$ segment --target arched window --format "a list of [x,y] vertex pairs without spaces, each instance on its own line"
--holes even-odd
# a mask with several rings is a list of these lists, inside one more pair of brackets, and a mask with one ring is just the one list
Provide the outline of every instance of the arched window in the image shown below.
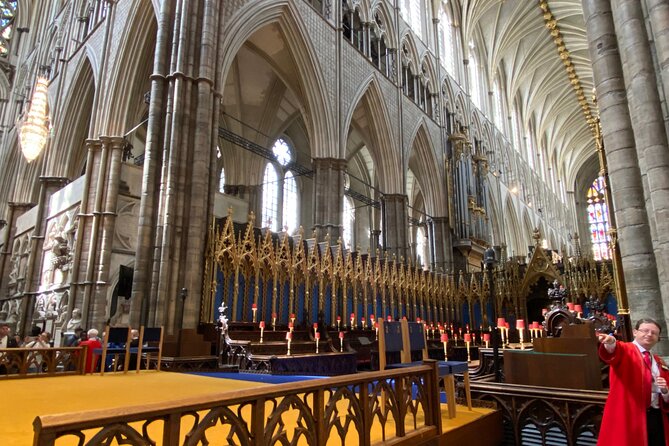
[[296,181],[291,171],[289,171],[284,175],[283,198],[283,227],[290,235],[296,231],[298,224],[297,207],[298,197]]
[[519,117],[515,107],[512,111],[511,118],[511,123],[512,137],[514,149],[518,152],[522,151],[521,150],[521,145],[519,127]]
[[278,165],[270,162],[266,165],[263,181],[262,216],[262,225],[275,232],[283,228],[292,234],[298,226],[298,193],[296,181],[292,172],[284,169],[293,159],[293,154],[291,148],[285,139],[279,138],[271,149]]
[[499,80],[495,79],[493,86],[494,115],[493,118],[494,122],[499,130],[505,135],[505,128],[503,118],[504,114],[503,107],[503,102],[502,93],[499,86]]
[[272,231],[276,232],[278,229],[278,195],[279,191],[278,184],[278,177],[276,169],[272,163],[268,163],[265,169],[263,180],[262,213],[262,226],[267,227]]
[[526,156],[527,163],[533,170],[535,165],[534,160],[534,155],[535,151],[533,145],[533,140],[529,128],[525,133]]
[[376,26],[371,27],[370,38],[370,56],[374,64],[384,75],[389,76],[388,65],[388,49],[385,40],[386,38],[384,33],[385,27],[381,14],[378,11],[375,15],[375,20]]
[[422,12],[427,10],[422,5],[422,0],[400,0],[400,13],[404,19],[406,21],[417,36],[422,39]]
[[13,32],[14,18],[15,20],[17,5],[17,0],[6,0],[1,2],[0,7],[0,56],[6,56],[9,52],[10,42]]
[[353,201],[349,196],[344,196],[343,201],[343,221],[342,240],[344,244],[344,247],[350,249],[348,250],[353,250],[354,236],[355,210]]
[[471,98],[474,104],[481,110],[482,110],[481,92],[482,88],[481,79],[481,68],[479,65],[477,57],[474,51],[475,47],[473,41],[470,45],[470,61],[469,66],[471,77],[470,76],[471,81],[470,90]]
[[440,55],[444,66],[451,75],[455,77],[455,55],[456,53],[455,48],[454,29],[450,15],[443,9],[446,5],[444,4],[440,12],[439,23],[441,45],[440,46]]
[[587,204],[588,220],[590,231],[594,260],[610,259],[611,255],[609,246],[610,238],[608,233],[609,229],[609,215],[604,193],[605,184],[603,177],[598,177],[592,184],[587,193]]
[[219,191],[220,193],[224,193],[225,179],[225,175],[224,168],[221,168],[221,170],[219,178]]
[[425,232],[423,227],[419,226],[416,231],[416,256],[417,264],[422,266],[424,269],[428,269],[427,264],[427,246]]

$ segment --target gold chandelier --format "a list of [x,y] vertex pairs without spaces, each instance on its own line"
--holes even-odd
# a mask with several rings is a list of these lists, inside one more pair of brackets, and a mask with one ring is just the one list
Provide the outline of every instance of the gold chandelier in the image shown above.
[[31,102],[30,109],[21,127],[19,137],[22,152],[28,163],[37,158],[46,144],[48,135],[47,116],[47,94],[48,82],[47,78],[41,76],[37,79]]

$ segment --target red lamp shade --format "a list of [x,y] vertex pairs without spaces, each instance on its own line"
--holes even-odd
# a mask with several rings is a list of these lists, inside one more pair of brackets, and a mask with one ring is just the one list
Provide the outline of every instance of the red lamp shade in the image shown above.
[[351,319],[355,319],[355,313],[351,313],[350,317]]
[[521,329],[525,329],[525,321],[522,319],[518,319],[516,322],[516,328],[520,330]]
[[505,318],[502,317],[497,319],[497,326],[500,327],[505,327],[506,323]]
[[467,334],[464,334],[464,341],[467,342],[471,342],[471,335],[469,333],[465,333]]
[[583,311],[582,306],[580,304],[576,304],[574,307],[574,311],[576,311],[578,313],[582,313]]
[[252,304],[252,309],[255,310],[257,309],[257,304],[255,303]]
[[390,315],[387,316],[387,321],[390,322],[392,321],[392,316]]
[[291,319],[295,319],[296,317],[294,313],[291,313],[290,316]]
[[344,338],[344,333],[345,332],[341,331],[339,333],[339,338],[342,339]]
[[293,322],[289,322],[288,326],[289,328],[293,328],[294,326]]
[[292,340],[293,335],[290,331],[286,333],[286,340]]
[[570,311],[574,311],[575,307],[575,304],[573,302],[569,302],[568,301],[567,306],[569,310]]
[[315,335],[315,339],[320,339],[321,335],[319,332],[316,332]]
[[490,333],[484,333],[483,335],[483,339],[485,342],[489,342],[491,337],[490,338]]
[[313,323],[313,327],[315,330],[318,329],[318,324],[319,323],[315,322]]
[[421,322],[421,318],[419,317],[417,317],[416,320],[416,322],[420,323]]
[[442,343],[448,342],[448,335],[445,333],[441,334],[441,335],[440,339]]
[[265,323],[264,321],[260,321],[259,323],[259,327],[262,329],[266,328],[265,327]]
[[277,313],[273,312],[272,314],[272,318],[276,319],[277,315]]
[[341,321],[341,316],[337,316],[336,320],[339,321]]

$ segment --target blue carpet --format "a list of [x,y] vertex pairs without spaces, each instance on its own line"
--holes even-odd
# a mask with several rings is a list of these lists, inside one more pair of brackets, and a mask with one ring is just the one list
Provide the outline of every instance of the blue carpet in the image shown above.
[[239,372],[240,373],[210,372],[197,372],[191,374],[217,378],[232,379],[255,382],[278,384],[324,378],[326,378],[322,376],[285,375],[279,375],[259,374]]
[[[232,379],[273,384],[278,384],[308,380],[327,378],[323,376],[288,375],[277,375],[261,374],[238,372],[240,373],[212,372],[194,372],[189,374],[219,378]],[[442,404],[446,403],[446,393],[440,390],[440,400]],[[413,392],[413,398],[417,398],[416,390],[414,387]]]

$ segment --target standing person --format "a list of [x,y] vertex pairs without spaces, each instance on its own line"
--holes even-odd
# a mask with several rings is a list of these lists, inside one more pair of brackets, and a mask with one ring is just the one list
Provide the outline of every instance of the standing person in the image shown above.
[[86,360],[85,369],[85,373],[93,373],[96,371],[98,359],[99,354],[95,354],[94,351],[96,349],[101,349],[102,345],[98,338],[99,331],[95,329],[89,329],[87,333],[87,340],[79,342],[79,346],[86,346],[87,348]]
[[19,347],[15,339],[11,334],[11,329],[8,324],[2,323],[4,324],[0,324],[0,348],[14,348]]
[[633,342],[619,342],[611,335],[597,334],[600,342],[599,357],[610,366],[610,390],[604,411],[597,445],[646,446],[669,446],[669,389],[667,385],[669,378],[669,369],[659,356],[651,354],[650,351],[659,340],[661,328],[657,322],[651,319],[641,319],[636,323]]

